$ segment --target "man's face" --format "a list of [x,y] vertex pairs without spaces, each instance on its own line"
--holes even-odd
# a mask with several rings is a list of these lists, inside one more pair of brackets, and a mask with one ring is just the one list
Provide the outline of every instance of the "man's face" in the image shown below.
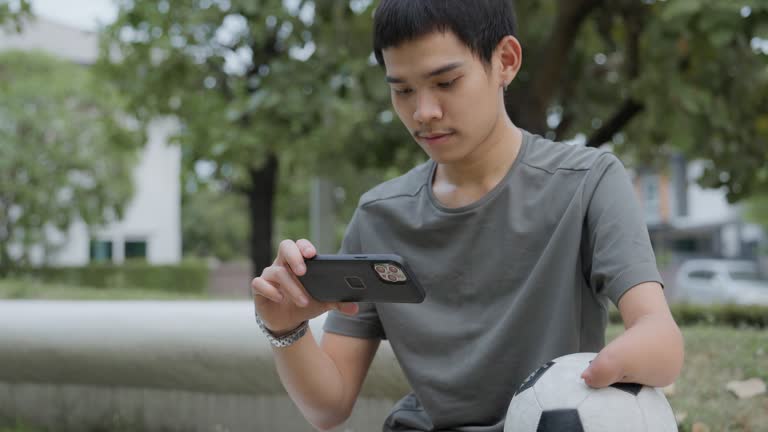
[[392,104],[400,119],[428,155],[438,163],[455,163],[465,158],[487,139],[499,119],[502,109],[500,83],[495,70],[486,70],[482,62],[451,32],[434,32],[424,37],[383,50],[387,79],[391,89]]

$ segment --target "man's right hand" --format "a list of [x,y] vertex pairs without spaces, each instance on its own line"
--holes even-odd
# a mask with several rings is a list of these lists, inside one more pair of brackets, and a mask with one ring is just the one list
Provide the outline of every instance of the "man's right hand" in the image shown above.
[[284,240],[280,244],[277,256],[273,264],[265,269],[259,277],[254,278],[251,284],[256,312],[269,330],[278,335],[285,334],[296,328],[303,322],[316,317],[332,309],[338,310],[346,314],[353,315],[357,313],[359,307],[354,303],[336,303],[320,302],[312,298],[306,291],[297,277],[306,274],[305,259],[310,259],[316,255],[316,249],[308,240],[302,239],[295,242],[291,240]]

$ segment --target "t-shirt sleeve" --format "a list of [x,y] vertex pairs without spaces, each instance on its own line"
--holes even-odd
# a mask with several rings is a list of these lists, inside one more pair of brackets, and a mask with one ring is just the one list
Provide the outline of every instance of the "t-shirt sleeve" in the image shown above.
[[657,282],[664,285],[658,270],[643,213],[628,175],[621,161],[612,154],[607,153],[599,157],[590,171],[585,188],[586,209],[585,232],[586,240],[583,244],[582,256],[585,264],[585,275],[593,290],[598,294],[607,296],[614,304],[618,305],[619,299],[632,287],[645,282]]
[[[346,315],[334,310],[329,312],[323,327],[324,332],[334,333],[354,337],[368,339],[387,339],[381,323],[379,317],[375,304],[371,303],[359,303],[359,312],[353,316]],[[360,211],[358,209],[353,216],[346,230],[339,253],[342,254],[355,254],[364,253],[361,242],[359,229],[360,223]]]

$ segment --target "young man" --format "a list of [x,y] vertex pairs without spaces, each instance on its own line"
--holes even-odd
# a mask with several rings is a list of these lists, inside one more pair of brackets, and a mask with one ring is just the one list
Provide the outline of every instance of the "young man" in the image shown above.
[[[602,387],[621,381],[663,386],[672,383],[682,367],[683,340],[666,304],[647,231],[631,185],[620,161],[610,153],[552,142],[517,128],[506,115],[503,94],[522,66],[522,50],[515,36],[514,14],[510,0],[382,0],[374,17],[374,49],[379,63],[385,68],[394,109],[431,160],[398,178],[380,185],[362,196],[343,241],[341,253],[397,253],[406,259],[428,294],[423,304],[324,304],[311,300],[295,276],[305,273],[304,258],[314,257],[315,249],[307,240],[282,241],[275,263],[253,281],[257,319],[272,340],[277,368],[287,391],[308,420],[317,428],[330,429],[348,418],[380,341],[388,338],[413,391],[398,403],[385,422],[384,431],[502,431],[509,400],[526,375],[548,360],[572,352],[600,352],[582,377],[589,386]],[[627,329],[625,333],[604,347],[607,301],[617,304]],[[322,343],[318,345],[302,323],[329,310]]]

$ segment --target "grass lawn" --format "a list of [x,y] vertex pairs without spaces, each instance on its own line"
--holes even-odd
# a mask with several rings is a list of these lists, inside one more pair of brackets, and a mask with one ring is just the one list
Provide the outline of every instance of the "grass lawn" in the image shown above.
[[[668,398],[676,414],[685,413],[685,418],[680,427],[681,432],[692,432],[694,422],[708,425],[710,431],[768,432],[768,395],[762,395],[741,401],[724,388],[729,381],[760,378],[768,383],[768,329],[738,328],[719,326],[696,325],[683,328],[686,345],[686,360],[683,372],[675,384],[675,394]],[[0,299],[59,299],[82,300],[147,300],[212,299],[208,296],[130,289],[99,289],[37,283],[32,281],[0,280]],[[22,426],[8,428],[0,426],[0,432],[42,432],[33,428]],[[613,325],[608,328],[608,340],[615,337],[622,332],[621,326]]]
[[169,300],[212,299],[208,294],[193,294],[126,288],[104,289],[66,285],[42,283],[31,280],[0,279],[0,299],[36,299],[59,300]]
[[[676,414],[687,413],[679,431],[691,431],[693,423],[700,422],[708,426],[711,432],[721,431],[764,432],[768,431],[768,396],[764,394],[750,399],[740,400],[726,390],[726,384],[733,380],[741,380],[758,377],[768,383],[768,330],[748,329],[708,326],[683,327],[686,349],[686,358],[684,368],[675,385],[675,394],[668,398]],[[611,326],[608,331],[608,337],[613,338],[623,330],[621,326]]]

